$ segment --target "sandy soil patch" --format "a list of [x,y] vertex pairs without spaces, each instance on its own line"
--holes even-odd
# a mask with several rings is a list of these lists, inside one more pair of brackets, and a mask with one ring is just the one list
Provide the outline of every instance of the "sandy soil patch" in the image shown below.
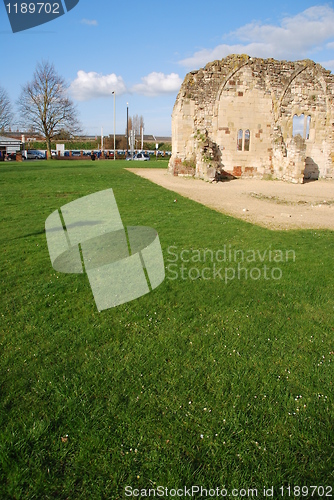
[[227,182],[211,183],[188,177],[172,176],[164,169],[130,168],[128,170],[167,189],[205,205],[220,212],[275,230],[282,230],[300,228],[306,229],[311,228],[321,228],[334,230],[334,181],[317,181],[304,184],[291,184],[279,181],[269,181],[249,179],[237,179]]

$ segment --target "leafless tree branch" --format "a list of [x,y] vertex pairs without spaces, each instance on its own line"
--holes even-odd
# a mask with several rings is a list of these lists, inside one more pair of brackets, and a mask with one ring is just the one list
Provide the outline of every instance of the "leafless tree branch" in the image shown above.
[[22,89],[18,104],[22,121],[26,127],[40,133],[45,136],[47,145],[48,157],[51,158],[51,141],[56,135],[65,130],[72,135],[78,134],[81,130],[77,115],[76,109],[73,103],[67,95],[68,86],[63,78],[57,74],[53,65],[48,62],[43,61],[38,64],[34,73],[32,81],[27,83]]
[[10,101],[7,93],[6,90],[1,87],[0,88],[0,130],[4,130],[8,128],[11,123],[13,117],[13,113],[12,113]]

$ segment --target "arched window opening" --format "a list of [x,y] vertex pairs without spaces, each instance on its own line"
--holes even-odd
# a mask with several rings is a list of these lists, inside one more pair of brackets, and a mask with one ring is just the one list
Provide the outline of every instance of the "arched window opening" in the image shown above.
[[238,151],[242,151],[243,139],[243,130],[240,129],[238,132],[237,139],[237,149]]
[[247,129],[245,132],[244,143],[244,151],[249,151],[250,147],[250,130]]
[[302,138],[304,135],[304,114],[300,115],[301,116],[294,115],[293,120],[293,137],[294,137],[299,134]]

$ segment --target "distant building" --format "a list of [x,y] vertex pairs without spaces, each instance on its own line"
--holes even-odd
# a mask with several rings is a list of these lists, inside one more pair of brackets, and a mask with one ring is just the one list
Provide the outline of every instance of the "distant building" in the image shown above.
[[3,160],[7,153],[12,153],[20,150],[21,146],[21,140],[16,139],[2,136],[0,136],[0,161]]
[[172,142],[172,138],[169,136],[158,136],[156,137],[152,135],[146,135],[144,134],[143,138],[144,142],[149,142],[166,143],[170,143]]

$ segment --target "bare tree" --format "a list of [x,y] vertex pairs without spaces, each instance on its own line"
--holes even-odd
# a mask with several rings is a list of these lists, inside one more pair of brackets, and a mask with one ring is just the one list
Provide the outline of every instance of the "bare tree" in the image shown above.
[[131,116],[129,116],[128,119],[128,127],[127,127],[129,132],[132,130],[133,126],[133,124]]
[[68,86],[62,77],[57,74],[53,65],[48,62],[43,61],[37,65],[32,81],[28,83],[23,87],[18,103],[21,116],[26,126],[31,128],[44,135],[47,146],[48,158],[51,158],[51,141],[56,135],[65,130],[71,134],[77,134],[80,130],[80,126],[78,121],[75,107],[73,103],[69,98],[67,94]]
[[139,136],[140,136],[142,128],[144,131],[144,120],[142,115],[138,116],[139,115],[135,115],[131,118],[130,116],[129,118],[128,125],[129,131],[133,129],[134,130],[136,135]]
[[12,120],[13,115],[9,98],[7,93],[6,90],[1,87],[0,88],[0,130],[4,131],[7,127],[8,128]]
[[144,119],[142,115],[139,117],[139,121],[140,131],[143,130],[144,132]]
[[134,115],[132,120],[133,124],[133,128],[137,137],[140,133],[140,122],[139,117],[138,115]]

